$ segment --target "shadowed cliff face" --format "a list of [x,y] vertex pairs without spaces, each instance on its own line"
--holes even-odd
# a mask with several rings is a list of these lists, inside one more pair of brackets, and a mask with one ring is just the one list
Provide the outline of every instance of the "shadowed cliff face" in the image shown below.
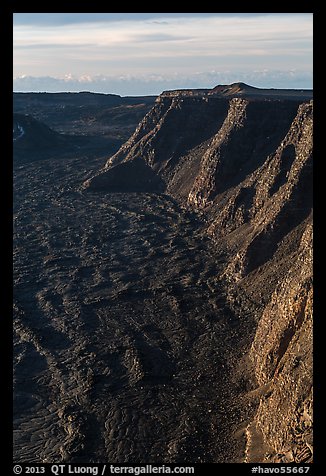
[[[205,231],[214,239],[217,248],[226,259],[217,277],[228,296],[228,303],[238,317],[251,315],[256,323],[256,329],[249,354],[253,375],[256,379],[256,390],[245,397],[258,404],[258,412],[246,429],[247,439],[246,461],[312,461],[311,419],[312,395],[311,359],[312,279],[311,249],[312,201],[312,126],[313,104],[310,93],[272,93],[248,90],[240,84],[232,88],[164,93],[139,125],[134,134],[107,163],[103,171],[83,184],[90,190],[111,190],[112,182],[118,188],[122,168],[142,178],[138,187],[144,191],[164,191],[205,219]],[[146,166],[152,170],[149,179],[141,171]],[[125,190],[133,186],[122,177]]]

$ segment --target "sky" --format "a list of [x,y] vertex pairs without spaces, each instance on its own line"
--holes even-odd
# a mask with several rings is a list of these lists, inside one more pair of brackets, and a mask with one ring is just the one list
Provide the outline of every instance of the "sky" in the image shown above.
[[313,13],[14,13],[13,24],[13,81],[14,91],[87,91],[125,95],[158,95],[164,90],[183,88],[211,88],[217,85],[242,81],[257,87],[312,89],[313,71],[312,67],[313,55]]

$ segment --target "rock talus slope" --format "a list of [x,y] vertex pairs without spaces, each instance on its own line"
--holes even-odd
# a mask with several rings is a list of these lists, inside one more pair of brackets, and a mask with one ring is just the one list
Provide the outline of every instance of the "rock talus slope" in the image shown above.
[[312,462],[312,182],[313,104],[311,91],[296,91],[259,90],[240,84],[205,90],[164,92],[130,138],[97,175],[86,182],[84,186],[91,190],[155,191],[167,193],[198,213],[204,220],[205,231],[213,238],[224,262],[218,278],[225,287],[230,304],[240,320],[242,314],[251,314],[256,321],[251,349],[245,358],[255,380],[256,389],[249,396],[257,405],[256,415],[247,429],[247,444],[246,461]]

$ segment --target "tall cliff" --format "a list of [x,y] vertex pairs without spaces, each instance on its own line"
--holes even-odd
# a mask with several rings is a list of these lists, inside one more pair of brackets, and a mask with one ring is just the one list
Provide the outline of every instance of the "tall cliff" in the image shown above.
[[229,302],[240,319],[243,312],[255,317],[256,326],[251,348],[247,356],[256,384],[254,400],[258,403],[256,416],[248,427],[247,461],[263,460],[304,462],[312,460],[312,335],[312,186],[313,110],[312,93],[308,91],[261,90],[238,83],[230,86],[219,86],[211,90],[174,91],[162,93],[151,110],[141,122],[132,136],[106,164],[105,168],[84,185],[90,190],[163,192],[171,195],[184,205],[193,209],[204,219],[204,229],[212,238],[218,251],[224,258],[224,264],[218,277],[227,292]]

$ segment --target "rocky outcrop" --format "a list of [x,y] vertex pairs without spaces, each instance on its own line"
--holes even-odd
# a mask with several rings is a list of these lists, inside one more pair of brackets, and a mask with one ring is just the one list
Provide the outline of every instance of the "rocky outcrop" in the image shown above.
[[[227,113],[228,107],[228,101],[207,101],[200,97],[165,97],[164,95],[157,100],[155,105],[140,123],[134,133],[115,155],[108,160],[104,169],[95,177],[86,183],[88,189],[97,190],[98,175],[105,175],[100,179],[103,184],[106,176],[110,182],[110,177],[113,166],[139,158],[153,169],[155,173],[161,177],[165,184],[165,189],[170,188],[172,194],[180,195],[187,200],[187,196],[199,169],[201,157],[207,147],[207,143],[220,128]],[[145,183],[143,191],[147,191]],[[187,179],[184,173],[188,174]]]
[[[238,183],[217,195],[210,206],[211,221],[208,231],[218,238],[223,237],[234,257],[230,262],[228,276],[239,279],[261,266],[275,256],[280,243],[288,234],[299,226],[310,214],[312,207],[312,116],[313,110],[312,102],[300,105],[287,133],[274,152],[259,160],[260,155],[252,154],[249,158],[250,163],[256,163],[256,168],[250,173],[245,175],[244,179]],[[230,180],[235,181],[237,174],[235,168]],[[241,273],[235,273],[235,269],[242,269]],[[218,176],[219,170],[214,175]]]
[[[257,451],[253,451],[252,445],[260,446],[259,461],[307,462],[312,460],[312,338],[312,179],[313,111],[311,91],[261,90],[239,83],[228,86],[219,86],[211,90],[178,91],[164,92],[130,138],[108,162],[103,170],[84,185],[91,190],[117,190],[134,176],[138,191],[155,191],[168,193],[203,217],[205,230],[213,239],[224,260],[218,279],[223,283],[230,304],[241,319],[241,313],[250,313],[255,319],[257,325],[249,355],[257,385],[258,405],[256,416],[247,428],[248,442],[246,461],[257,461]],[[256,434],[262,435],[258,444]]]
[[288,272],[284,278],[277,286],[259,321],[255,337],[250,352],[250,357],[253,363],[258,384],[264,389],[260,400],[258,409],[251,432],[257,430],[261,432],[270,449],[266,456],[274,462],[311,462],[313,450],[312,429],[312,304],[313,297],[312,290],[312,226],[310,221],[307,226],[302,236],[298,251]]

